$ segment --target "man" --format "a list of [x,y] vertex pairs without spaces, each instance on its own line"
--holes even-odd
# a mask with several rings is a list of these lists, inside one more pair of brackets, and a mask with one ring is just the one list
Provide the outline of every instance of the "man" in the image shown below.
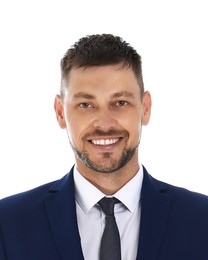
[[[76,164],[67,175],[60,180],[50,183],[29,191],[3,199],[0,203],[0,260],[7,260],[96,260],[100,259],[115,260],[119,259],[126,260],[208,260],[208,197],[163,183],[150,176],[144,166],[139,163],[138,147],[141,137],[142,125],[147,125],[150,119],[151,105],[151,97],[149,92],[144,90],[142,76],[141,59],[137,52],[127,43],[120,38],[107,34],[102,35],[93,35],[82,38],[67,51],[61,62],[61,70],[62,74],[60,95],[56,96],[54,105],[58,123],[60,127],[66,129],[70,144],[75,154]],[[111,212],[107,210],[109,200],[111,204]]]

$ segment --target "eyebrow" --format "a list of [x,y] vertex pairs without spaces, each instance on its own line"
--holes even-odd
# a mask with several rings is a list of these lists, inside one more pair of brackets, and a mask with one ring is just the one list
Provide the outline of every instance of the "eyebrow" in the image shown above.
[[84,92],[78,92],[80,93],[76,93],[74,96],[74,98],[78,99],[79,98],[91,99],[95,99],[95,96]]
[[[111,98],[128,97],[133,98],[135,98],[134,94],[132,92],[126,91],[120,91],[122,92],[117,92],[111,95]],[[75,94],[74,97],[76,99],[82,98],[87,99],[95,99],[96,97],[94,95],[83,92],[79,92]]]
[[134,98],[135,97],[133,93],[128,91],[120,91],[122,92],[118,92],[113,94],[112,95],[113,98],[126,97]]

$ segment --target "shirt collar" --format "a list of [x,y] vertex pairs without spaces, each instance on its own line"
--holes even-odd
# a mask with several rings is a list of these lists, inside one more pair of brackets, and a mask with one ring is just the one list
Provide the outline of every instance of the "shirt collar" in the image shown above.
[[133,212],[137,206],[140,201],[141,191],[142,184],[143,180],[143,168],[141,164],[139,170],[137,173],[130,181],[114,194],[114,198],[115,197],[123,203],[129,210],[129,211]]
[[[106,195],[103,193],[86,179],[80,174],[76,167],[74,167],[74,173],[75,193],[75,197],[77,202],[86,214],[87,214],[94,205]],[[121,201],[128,209],[129,211],[133,212],[140,200],[141,190],[143,178],[143,168],[140,164],[140,168],[136,175],[125,185],[117,192],[113,195],[115,197]]]

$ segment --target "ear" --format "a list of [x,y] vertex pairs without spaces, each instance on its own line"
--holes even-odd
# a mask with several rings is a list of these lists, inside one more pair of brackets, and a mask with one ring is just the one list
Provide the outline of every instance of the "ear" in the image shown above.
[[66,128],[66,122],[64,116],[64,107],[63,100],[60,95],[56,95],[54,102],[54,107],[56,115],[57,120],[59,125],[62,129]]
[[152,104],[151,97],[150,93],[147,91],[146,91],[143,96],[142,103],[142,125],[147,125],[149,123],[151,112],[151,108]]

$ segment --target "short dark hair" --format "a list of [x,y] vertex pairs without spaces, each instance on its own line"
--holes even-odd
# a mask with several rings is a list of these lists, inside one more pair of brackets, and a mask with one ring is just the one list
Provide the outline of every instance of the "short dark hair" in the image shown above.
[[61,87],[60,91],[62,96],[64,96],[65,88],[66,88],[70,72],[74,68],[84,68],[92,66],[99,66],[119,64],[120,63],[124,65],[121,67],[127,67],[131,68],[135,75],[139,83],[141,98],[144,92],[144,87],[142,73],[142,66],[141,57],[133,47],[128,43],[124,41],[121,37],[115,36],[111,34],[95,34],[93,35],[89,35],[80,39],[69,49],[67,51],[61,61]]

